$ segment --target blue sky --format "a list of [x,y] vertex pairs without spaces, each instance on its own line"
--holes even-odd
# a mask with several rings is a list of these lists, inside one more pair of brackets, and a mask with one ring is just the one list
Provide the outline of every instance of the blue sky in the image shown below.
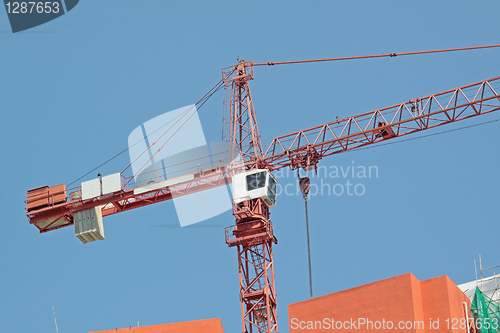
[[[127,137],[134,128],[157,115],[197,102],[221,77],[221,69],[235,63],[237,58],[259,62],[360,55],[494,44],[498,43],[498,1],[286,1],[82,1],[71,12],[51,22],[22,33],[11,34],[6,12],[0,9],[0,96],[3,125],[0,134],[3,182],[1,197],[3,237],[0,243],[0,332],[54,332],[51,306],[55,307],[60,332],[85,332],[126,327],[220,317],[226,333],[241,331],[236,251],[224,243],[224,226],[234,225],[234,217],[228,212],[202,223],[206,228],[180,228],[171,201],[104,218],[105,241],[84,245],[77,240],[72,227],[40,235],[25,217],[26,190],[45,185],[67,184],[127,147]],[[499,122],[445,134],[326,158],[320,167],[377,166],[378,178],[322,178],[331,185],[347,181],[362,183],[366,190],[363,196],[316,195],[309,200],[312,261],[315,297],[409,272],[421,280],[445,274],[458,284],[475,279],[473,261],[481,253],[485,267],[499,264],[497,243],[499,186],[498,163]],[[256,68],[251,88],[263,143],[270,143],[273,137],[327,122],[498,76],[499,49],[420,56]],[[280,332],[287,332],[287,305],[309,298],[304,208],[301,196],[280,196],[271,216],[279,243],[275,248],[275,268]],[[214,96],[199,112],[207,141],[221,141],[223,93]],[[129,162],[126,153],[84,179],[121,171]],[[495,120],[500,116],[494,113],[438,129],[434,132]],[[295,182],[292,174],[279,180],[282,185]],[[314,178],[312,183],[321,184],[321,178]]]

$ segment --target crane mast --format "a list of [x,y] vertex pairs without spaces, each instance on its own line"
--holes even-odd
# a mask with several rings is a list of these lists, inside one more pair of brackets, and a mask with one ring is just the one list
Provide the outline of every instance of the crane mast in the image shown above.
[[[114,182],[112,187],[103,185],[104,178],[95,180],[98,187],[91,196],[82,195],[83,186],[68,190],[64,184],[51,187],[46,186],[28,191],[26,205],[26,214],[29,220],[42,233],[76,224],[82,212],[95,211],[102,217],[172,199],[178,197],[233,183],[233,196],[232,211],[236,224],[225,229],[226,244],[237,249],[242,326],[242,333],[268,333],[277,332],[277,298],[274,279],[273,246],[278,241],[274,234],[269,209],[275,205],[276,180],[270,172],[283,168],[311,170],[316,169],[320,160],[324,157],[359,148],[500,110],[500,96],[494,86],[500,84],[500,76],[391,106],[276,137],[263,150],[248,81],[253,80],[253,66],[275,65],[280,63],[256,63],[241,60],[234,66],[223,69],[223,83],[225,88],[223,137],[230,143],[230,163],[188,170],[186,175],[145,185],[133,184],[132,179],[121,174],[110,175]],[[352,58],[334,58],[303,61],[285,62],[281,64],[319,61],[343,60]],[[462,49],[424,51],[419,53],[445,52]],[[358,58],[405,55],[401,54],[376,55]],[[499,47],[495,45],[474,48]]]
[[[241,306],[242,332],[248,333],[277,332],[277,304],[275,288],[273,256],[273,245],[278,242],[273,233],[272,223],[270,219],[269,208],[262,198],[235,198],[240,200],[233,202],[233,213],[237,225],[226,228],[226,242],[228,246],[237,248],[239,279],[239,294]],[[253,79],[253,67],[241,59],[235,67],[223,70],[223,79],[227,90],[225,95],[231,98],[223,103],[229,108],[228,116],[229,121],[230,157],[234,164],[233,172],[258,169],[262,154],[262,148],[248,82]],[[244,169],[237,169],[240,164],[245,164]]]

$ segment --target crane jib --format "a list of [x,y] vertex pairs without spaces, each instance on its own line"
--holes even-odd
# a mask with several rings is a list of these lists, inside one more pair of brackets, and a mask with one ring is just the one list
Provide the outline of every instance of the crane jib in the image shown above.
[[[440,93],[416,99],[389,107],[365,113],[274,138],[258,162],[271,171],[285,167],[298,168],[311,168],[322,158],[331,155],[365,146],[389,139],[399,137],[465,119],[500,110],[500,96],[492,86],[500,81],[500,76],[491,79],[453,89]],[[185,182],[190,187],[186,194],[231,183],[230,169],[217,170],[204,170],[203,175],[197,174],[176,183],[150,185],[130,190],[123,190],[110,196],[84,202],[77,196],[68,198],[64,184],[51,187],[46,186],[27,191],[26,210],[31,223],[37,226],[43,232],[71,225],[74,212],[102,205],[104,216],[162,201],[172,199],[169,187]],[[237,167],[243,168],[256,162],[244,162]],[[184,194],[179,189],[179,196]]]

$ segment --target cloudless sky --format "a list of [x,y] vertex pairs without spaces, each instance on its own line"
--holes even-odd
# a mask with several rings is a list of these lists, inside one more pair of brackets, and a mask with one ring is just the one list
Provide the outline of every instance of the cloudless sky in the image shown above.
[[[0,97],[2,128],[0,132],[2,187],[0,193],[2,233],[0,244],[0,332],[55,332],[51,306],[55,306],[59,332],[85,332],[166,323],[220,317],[226,332],[241,332],[236,250],[225,245],[224,228],[235,223],[230,211],[190,228],[180,228],[172,201],[104,218],[105,240],[84,245],[74,236],[73,226],[41,235],[25,218],[26,190],[45,185],[68,184],[127,147],[128,134],[136,127],[155,116],[197,102],[221,77],[221,69],[234,64],[237,58],[259,62],[361,55],[483,45],[499,43],[498,17],[500,2],[496,1],[96,1],[82,0],[71,12],[44,25],[12,35],[5,10],[0,10]],[[447,274],[457,285],[474,279],[473,261],[482,253],[484,267],[498,265],[499,161],[500,122],[496,122],[450,133],[326,158],[319,164],[330,170],[335,167],[376,166],[379,177],[313,178],[313,184],[363,184],[365,195],[315,195],[308,200],[315,297],[410,272],[421,280]],[[256,68],[251,87],[263,144],[279,135],[421,97],[499,75],[500,48],[432,55]],[[288,332],[286,305],[309,298],[304,206],[301,195],[280,195],[271,216],[279,243],[274,250],[280,333]],[[223,93],[216,94],[199,112],[207,141],[221,140]],[[130,162],[126,153],[83,179],[119,172]],[[493,113],[424,133],[433,133],[498,119],[500,114]],[[292,172],[278,180],[282,186],[296,181]]]

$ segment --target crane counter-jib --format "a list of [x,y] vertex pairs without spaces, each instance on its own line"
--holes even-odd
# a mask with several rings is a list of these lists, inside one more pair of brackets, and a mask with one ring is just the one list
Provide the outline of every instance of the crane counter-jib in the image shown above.
[[30,223],[35,225],[41,233],[69,226],[74,224],[74,213],[99,207],[103,217],[125,211],[172,199],[216,187],[231,184],[231,177],[227,165],[203,170],[194,173],[135,187],[123,185],[115,191],[110,193],[102,193],[104,186],[100,183],[99,193],[88,199],[82,192],[82,187],[77,188],[66,197],[66,186],[62,184],[52,187],[46,186],[28,191],[26,205],[26,210]]

